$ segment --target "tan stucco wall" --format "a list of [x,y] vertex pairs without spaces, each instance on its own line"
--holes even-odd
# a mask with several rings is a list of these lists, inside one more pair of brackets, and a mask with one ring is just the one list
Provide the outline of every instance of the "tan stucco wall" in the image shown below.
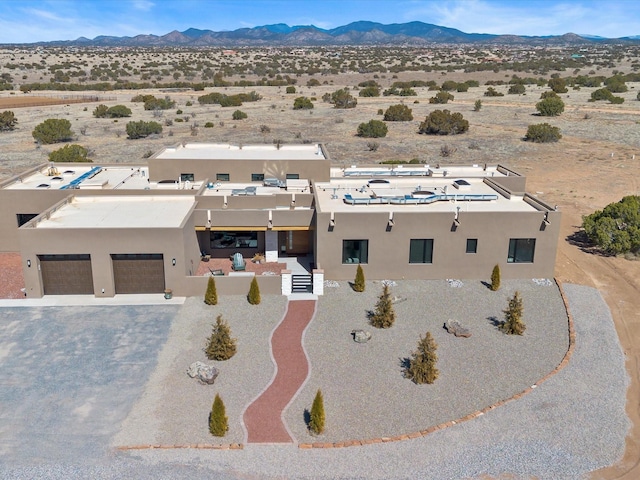
[[[354,212],[336,212],[333,232],[329,229],[330,213],[318,213],[316,251],[316,262],[319,268],[323,268],[327,279],[353,280],[357,266],[353,264],[342,264],[342,248],[343,240],[369,239],[368,265],[363,265],[367,279],[437,279],[441,278],[488,279],[494,265],[499,264],[504,278],[548,278],[553,276],[560,223],[560,212],[549,212],[548,218],[551,223],[542,230],[544,212],[496,212],[460,213],[460,225],[452,232],[453,214],[446,212],[436,213],[394,212],[394,227],[387,229],[389,214],[384,212],[379,213],[367,212],[354,207]],[[534,263],[507,263],[509,238],[536,238]],[[409,253],[410,239],[434,239],[433,264],[409,264]],[[478,238],[477,254],[466,254],[466,240],[470,238]]]

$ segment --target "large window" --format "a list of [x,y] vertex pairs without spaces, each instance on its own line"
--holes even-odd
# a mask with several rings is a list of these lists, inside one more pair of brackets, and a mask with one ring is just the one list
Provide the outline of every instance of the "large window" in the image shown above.
[[180,177],[181,182],[185,182],[187,181],[194,182],[194,174],[192,173],[182,173],[181,172]]
[[410,239],[410,248],[409,263],[417,263],[428,264],[432,263],[433,243],[433,239]]
[[213,249],[230,249],[253,248],[258,248],[258,236],[257,232],[233,231],[228,231],[226,232],[211,232],[210,237],[210,247]]
[[290,180],[300,179],[299,174],[289,173],[286,174],[286,179],[292,179]]
[[263,181],[264,179],[264,173],[252,173],[251,176],[251,180],[252,182]]
[[343,240],[342,264],[361,263],[368,263],[368,240]]
[[217,173],[216,176],[216,180],[219,181],[226,181],[226,182],[230,181],[230,174],[228,173]]
[[510,239],[509,243],[508,258],[508,263],[533,263],[534,259],[535,245],[535,239],[530,238],[528,239]]

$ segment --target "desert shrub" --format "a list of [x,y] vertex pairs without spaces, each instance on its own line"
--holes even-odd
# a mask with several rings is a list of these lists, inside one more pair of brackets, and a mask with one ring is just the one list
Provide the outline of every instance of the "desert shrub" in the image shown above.
[[[377,115],[383,115],[384,113],[383,109],[378,109],[377,111]],[[640,96],[639,99],[640,101]]]
[[499,327],[505,334],[514,335],[521,335],[525,332],[526,326],[522,319],[523,313],[523,305],[522,300],[518,291],[516,291],[513,297],[509,299],[508,306],[503,312],[505,315],[505,319]]
[[152,97],[144,101],[144,110],[166,110],[174,108],[177,102],[171,100],[168,96],[162,99],[159,99],[153,96]]
[[258,282],[254,275],[251,282],[250,289],[247,298],[248,302],[252,305],[258,305],[261,301],[261,297]]
[[467,92],[469,88],[469,84],[467,82],[457,83],[456,90],[458,92]]
[[451,94],[445,91],[440,91],[433,97],[429,98],[429,103],[434,104],[444,104],[448,103],[449,100],[453,100],[454,96]]
[[508,94],[523,94],[526,92],[526,88],[524,84],[518,83],[514,84],[509,87]]
[[37,125],[33,131],[32,134],[35,140],[42,144],[50,144],[68,141],[72,140],[73,134],[71,130],[71,123],[65,119],[48,119]]
[[501,273],[500,268],[498,264],[496,264],[493,269],[491,275],[491,281],[490,288],[493,292],[499,290],[501,283]]
[[383,291],[380,295],[374,311],[370,314],[369,319],[372,326],[385,329],[393,326],[396,317],[388,285],[384,284]]
[[234,356],[236,352],[236,339],[231,337],[230,327],[222,318],[222,314],[219,314],[216,319],[216,323],[212,328],[212,332],[208,340],[205,350],[205,354],[209,360],[213,360],[222,361],[227,360]]
[[187,101],[185,104],[185,106],[189,107],[193,105],[193,103],[191,101]]
[[[636,97],[637,100],[640,101],[640,93],[639,91]],[[0,125],[0,130],[1,128],[1,123]]]
[[307,86],[310,87],[318,86],[320,85],[320,81],[314,78],[312,78],[307,81]]
[[181,115],[183,114],[183,110],[179,109],[176,111],[176,115]]
[[500,92],[499,92],[492,87],[488,87],[484,94],[484,96],[491,97],[504,96],[504,94]]
[[583,218],[582,226],[589,240],[599,247],[604,253],[614,255],[626,253],[640,254],[640,196],[626,196],[619,201],[608,205],[601,211],[597,211]]
[[447,80],[445,81],[444,81],[440,89],[446,92],[456,90],[457,88],[458,83],[452,80]]
[[614,97],[613,96],[612,92],[606,88],[600,88],[602,89],[598,89],[591,93],[591,98],[590,96],[591,101],[608,100],[612,100],[610,99]]
[[443,157],[449,157],[455,154],[457,150],[457,148],[448,144],[445,144],[441,146],[440,151],[440,156]]
[[409,358],[404,370],[404,377],[410,379],[416,384],[433,384],[440,374],[436,366],[438,357],[436,353],[437,345],[429,331],[423,338],[421,335],[416,351],[412,352],[411,357]]
[[143,103],[149,100],[155,99],[155,96],[150,94],[144,95],[140,94],[135,96],[131,99],[131,102],[139,102]]
[[554,127],[547,123],[542,123],[540,124],[529,125],[525,137],[524,137],[526,141],[531,141],[535,143],[542,143],[557,142],[562,136],[558,127]]
[[228,424],[228,419],[226,415],[226,410],[223,402],[218,393],[216,394],[209,417],[209,431],[214,436],[223,437],[229,429]]
[[204,128],[213,128],[214,126],[213,122],[209,122],[211,121],[204,123]]
[[536,104],[536,108],[541,116],[557,116],[561,114],[564,110],[565,105],[563,101],[558,97],[550,97],[540,101]]
[[330,97],[330,101],[334,106],[334,108],[341,109],[355,108],[357,104],[357,99],[350,94],[347,88],[343,89],[340,89],[332,93]]
[[296,88],[293,86],[287,86],[286,89],[286,93],[289,94],[295,94],[296,92]]
[[623,78],[619,75],[615,75],[606,79],[604,83],[608,90],[613,93],[625,93],[628,89]]
[[152,121],[147,122],[143,121],[129,121],[126,126],[126,131],[129,139],[135,139],[144,138],[152,134],[160,134],[162,131],[162,127],[159,123]]
[[366,123],[361,123],[358,127],[357,131],[357,135],[366,138],[381,138],[387,136],[388,129],[385,123],[381,121],[377,120],[371,120]]
[[555,92],[551,91],[545,91],[541,93],[540,99],[542,100],[550,98],[559,98],[559,97]]
[[103,104],[100,104],[94,109],[92,113],[94,117],[99,118],[106,118],[107,116],[107,111],[110,108]]
[[115,105],[115,106],[108,108],[104,115],[108,118],[118,118],[131,117],[132,113],[131,109],[130,109],[124,105]]
[[482,107],[482,100],[479,99],[474,102],[474,106],[473,111],[476,112],[480,111]]
[[217,92],[213,92],[208,94],[200,96],[197,99],[200,104],[219,104],[221,99],[225,96],[224,94]]
[[13,130],[18,122],[13,112],[11,111],[5,111],[0,114],[0,131],[9,131]]
[[214,276],[209,277],[206,292],[204,298],[204,303],[208,305],[217,305],[218,301],[217,291]]
[[620,104],[624,103],[624,98],[622,97],[616,96],[612,96],[611,100],[610,98],[610,103],[613,104]]
[[374,152],[378,150],[380,145],[378,142],[367,142],[366,147],[367,145],[367,150],[370,151]]
[[353,285],[353,290],[357,292],[364,292],[365,290],[365,279],[364,272],[361,265],[359,264],[358,263],[356,274]]
[[310,431],[314,434],[318,435],[324,432],[325,426],[325,414],[323,398],[322,392],[319,388],[312,404],[310,413],[309,426]]
[[558,93],[567,93],[568,91],[565,80],[561,78],[557,77],[555,78],[551,78],[548,82],[548,87],[552,89],[553,92]]
[[384,90],[383,95],[386,96],[396,95],[399,96],[417,96],[417,93],[411,87],[406,86],[399,89],[395,84],[391,88]]
[[303,109],[313,109],[314,107],[313,103],[312,102],[309,98],[305,97],[297,97],[294,101],[293,108],[294,110]]
[[233,112],[232,117],[233,120],[240,120],[245,119],[247,118],[247,114],[244,112],[240,110],[237,110]]
[[436,110],[432,112],[426,117],[425,121],[421,122],[418,133],[423,134],[448,135],[460,134],[466,132],[469,127],[469,122],[463,118],[462,114],[458,113],[451,113],[450,111],[445,109],[446,110]]
[[380,96],[380,90],[378,86],[376,85],[370,85],[372,86],[367,86],[361,90],[359,92],[359,97],[376,97]]
[[62,163],[83,162],[91,162],[93,161],[87,158],[88,153],[87,149],[77,144],[69,144],[57,150],[52,151],[48,157],[50,162]]
[[384,121],[409,121],[413,120],[412,110],[407,106],[402,104],[393,105],[388,107],[384,114]]

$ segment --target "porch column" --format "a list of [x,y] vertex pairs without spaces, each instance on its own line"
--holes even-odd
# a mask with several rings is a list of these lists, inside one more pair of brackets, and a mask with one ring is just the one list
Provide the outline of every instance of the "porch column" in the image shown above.
[[265,258],[266,262],[277,262],[278,256],[278,231],[266,230],[265,233]]

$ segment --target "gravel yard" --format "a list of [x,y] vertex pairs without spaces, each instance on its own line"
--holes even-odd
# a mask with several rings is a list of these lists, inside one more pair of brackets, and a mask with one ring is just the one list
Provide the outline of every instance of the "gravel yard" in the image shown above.
[[[142,443],[215,443],[206,433],[206,419],[213,395],[219,391],[226,402],[231,429],[224,442],[242,441],[241,411],[272,376],[267,340],[284,311],[285,298],[267,296],[259,307],[249,306],[243,297],[223,297],[220,306],[208,307],[197,298],[189,299],[182,308],[17,309],[4,309],[2,321],[3,383],[23,386],[3,394],[4,411],[0,478],[56,478],[222,478],[417,478],[452,479],[511,474],[516,478],[576,479],[596,468],[615,462],[622,454],[629,422],[625,414],[625,392],[629,381],[609,310],[596,289],[566,284],[565,288],[575,320],[577,344],[569,365],[520,400],[509,403],[478,418],[419,439],[353,448],[308,451],[286,446],[246,445],[243,451],[195,450],[137,450],[115,453],[109,446]],[[366,293],[356,295],[342,282],[339,288],[328,288],[304,340],[312,363],[311,377],[285,416],[299,441],[306,441],[304,429],[297,426],[317,387],[323,388],[329,428],[322,441],[406,432],[464,414],[523,389],[554,368],[567,350],[566,317],[555,285],[545,286],[529,281],[509,281],[496,293],[473,281],[455,289],[444,281],[424,282],[399,282],[391,291],[397,298],[398,321],[392,329],[380,332],[365,325],[366,311],[373,306],[381,284],[368,283]],[[214,386],[200,386],[184,372],[191,362],[203,358],[202,348],[216,314],[223,313],[239,342],[239,354],[221,366],[221,375]],[[440,377],[432,386],[416,386],[401,376],[398,360],[409,353],[428,328],[438,341]],[[527,330],[524,337],[504,337],[488,318],[499,314],[515,288],[522,292]],[[441,329],[448,318],[458,319],[473,331],[471,339],[455,338]],[[371,329],[373,337],[369,344],[355,344],[348,333],[355,328]],[[29,373],[46,362],[51,368],[41,389]],[[107,363],[102,382],[95,382],[96,368]]]

